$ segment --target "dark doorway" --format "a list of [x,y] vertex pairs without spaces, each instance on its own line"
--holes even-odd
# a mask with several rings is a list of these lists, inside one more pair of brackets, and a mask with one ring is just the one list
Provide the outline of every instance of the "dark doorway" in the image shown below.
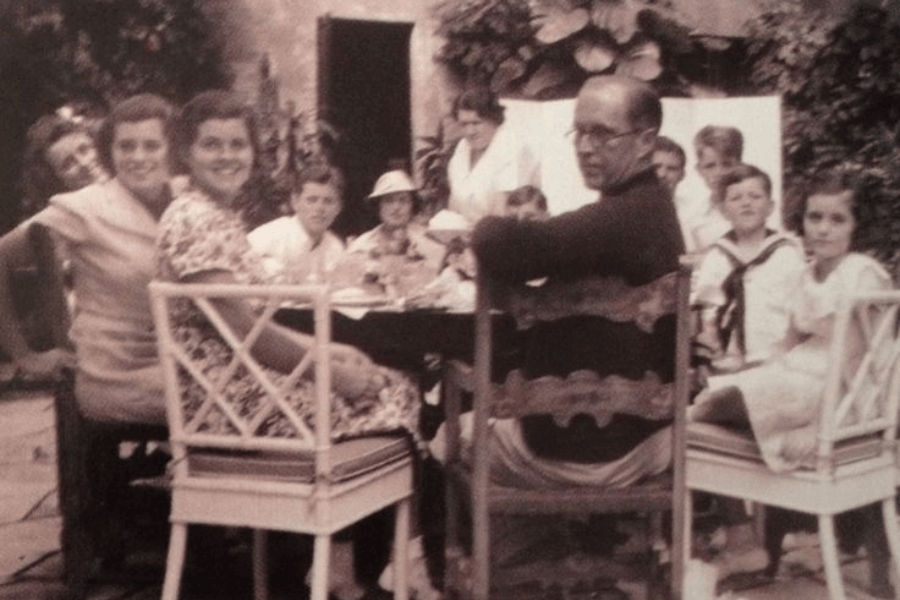
[[322,17],[319,22],[319,63],[318,100],[320,117],[337,130],[339,136],[334,159],[346,176],[345,208],[333,229],[343,235],[355,235],[375,225],[377,221],[375,213],[364,201],[378,176],[389,167],[399,163],[408,167],[411,150],[410,81],[409,41],[412,24],[362,21]]

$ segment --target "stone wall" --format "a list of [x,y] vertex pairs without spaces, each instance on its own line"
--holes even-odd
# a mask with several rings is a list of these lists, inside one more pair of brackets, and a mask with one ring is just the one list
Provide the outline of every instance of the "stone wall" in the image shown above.
[[299,110],[307,114],[314,114],[317,102],[318,18],[327,15],[342,19],[406,23],[413,24],[410,42],[412,137],[434,134],[440,117],[448,111],[452,97],[440,68],[433,59],[440,47],[440,40],[434,35],[437,25],[430,15],[435,0],[220,0],[210,4],[209,13],[224,25],[227,53],[235,68],[237,76],[236,87],[248,100],[253,100],[257,92],[260,57],[268,53],[273,75],[278,79],[282,104],[292,100]]

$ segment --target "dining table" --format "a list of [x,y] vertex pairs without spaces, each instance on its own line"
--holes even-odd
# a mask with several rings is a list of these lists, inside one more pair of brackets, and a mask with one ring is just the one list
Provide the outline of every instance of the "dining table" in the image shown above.
[[[332,307],[331,332],[333,341],[351,345],[365,352],[378,364],[415,373],[428,378],[444,360],[455,359],[472,363],[475,344],[475,325],[474,312],[430,307],[405,308],[394,303],[364,308],[333,303]],[[498,312],[492,316],[493,356],[494,370],[498,379],[517,364],[522,332],[518,330],[515,321],[510,315]],[[275,316],[275,321],[298,332],[313,333],[313,317],[311,309],[300,306],[279,308]]]

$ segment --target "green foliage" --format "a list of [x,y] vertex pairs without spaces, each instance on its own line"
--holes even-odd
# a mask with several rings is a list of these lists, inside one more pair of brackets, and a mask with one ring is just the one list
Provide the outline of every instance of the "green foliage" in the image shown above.
[[441,23],[437,33],[448,39],[438,56],[438,60],[446,64],[462,79],[482,83],[490,83],[501,69],[518,68],[533,51],[531,20],[527,0],[446,0],[436,7],[437,16]]
[[464,0],[446,0],[437,6],[437,17],[441,24],[438,31],[447,41],[437,58],[451,69],[462,82],[486,83],[499,93],[535,98],[572,96],[587,76],[598,73],[618,72],[649,81],[673,76],[678,59],[695,50],[688,28],[678,22],[670,3],[657,0]]
[[[796,186],[821,167],[837,163],[861,172],[865,183],[865,205],[864,242],[877,256],[897,269],[900,264],[900,152],[897,147],[900,131],[900,27],[882,9],[861,3],[844,18],[839,20],[801,9],[799,0],[784,0],[755,23],[748,47],[750,82],[755,92],[762,93],[781,93],[783,100],[783,132],[785,181],[788,188]],[[791,202],[786,202],[787,221],[797,221],[796,210]]]
[[107,99],[118,99],[139,92],[154,92],[178,102],[184,102],[198,91],[227,86],[230,82],[230,75],[222,59],[220,49],[212,34],[212,25],[201,10],[199,0],[64,0],[61,9],[64,23],[77,53],[73,58],[91,62],[96,74],[95,84],[101,86]]
[[0,15],[0,144],[0,197],[6,206],[0,207],[0,230],[6,230],[16,223],[21,213],[17,203],[22,194],[19,183],[26,128],[38,118],[66,104],[87,106],[100,111],[117,101],[136,92],[155,92],[179,104],[203,89],[229,86],[232,76],[220,49],[214,26],[201,10],[201,0],[30,0],[5,4]]

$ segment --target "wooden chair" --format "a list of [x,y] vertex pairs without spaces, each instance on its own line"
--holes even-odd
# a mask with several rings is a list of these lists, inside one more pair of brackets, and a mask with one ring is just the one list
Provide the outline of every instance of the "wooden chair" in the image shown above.
[[[452,363],[445,378],[447,410],[447,522],[445,587],[449,598],[454,594],[477,600],[487,600],[492,593],[522,581],[515,573],[490,574],[491,514],[549,514],[561,517],[610,513],[641,513],[650,517],[649,546],[648,598],[680,597],[682,573],[681,547],[684,533],[682,504],[685,498],[683,472],[684,421],[688,394],[688,369],[690,334],[689,294],[690,268],[685,262],[677,273],[670,274],[657,299],[659,315],[677,313],[678,327],[675,362],[677,377],[665,411],[674,419],[673,468],[666,474],[625,488],[575,487],[563,490],[526,490],[501,487],[490,482],[488,447],[490,418],[517,418],[530,414],[550,414],[565,419],[580,413],[592,414],[596,409],[613,411],[622,397],[615,388],[626,380],[612,376],[601,380],[595,377],[546,378],[530,381],[511,375],[502,386],[491,382],[491,313],[497,305],[508,309],[511,305],[490,281],[479,278],[476,311],[476,344],[474,365]],[[604,314],[590,299],[557,298],[534,308],[533,314],[549,320],[572,309],[581,314]],[[467,460],[459,444],[461,395],[465,391],[474,392],[472,449]],[[669,586],[659,584],[661,555],[666,545],[662,530],[663,517],[671,513],[672,572]],[[470,559],[461,536],[459,502],[462,497],[470,507],[472,524],[472,550]],[[551,565],[550,572],[521,574],[541,579],[543,586],[577,587],[579,582],[554,571]],[[592,577],[603,577],[601,570],[617,568],[602,558],[596,565],[580,568]],[[602,285],[595,292],[607,301],[612,293]],[[632,298],[637,304],[647,299]]]
[[[838,315],[822,407],[816,460],[794,471],[777,473],[766,467],[752,434],[708,423],[689,423],[687,427],[686,473],[688,489],[747,499],[763,504],[816,515],[828,589],[831,600],[843,600],[845,596],[838,556],[833,518],[836,514],[875,503],[881,504],[886,533],[895,565],[900,557],[900,542],[895,505],[896,432],[900,399],[900,371],[897,367],[900,356],[900,291],[853,294],[846,298]],[[845,353],[851,329],[858,327],[863,334],[865,353],[855,372],[851,372]],[[689,528],[691,518],[690,494],[684,512]],[[690,539],[688,535],[684,557],[690,557]]]
[[[181,284],[152,282],[150,290],[166,386],[169,423],[174,460],[170,543],[162,599],[177,599],[184,561],[188,523],[253,528],[254,595],[258,600],[267,597],[265,563],[265,529],[315,535],[312,577],[312,600],[326,600],[331,536],[336,532],[388,506],[396,505],[394,580],[395,598],[407,600],[406,552],[413,478],[413,464],[409,436],[383,435],[332,443],[329,362],[330,317],[327,287]],[[264,327],[284,301],[309,302],[314,310],[315,340],[313,348],[279,386],[249,353]],[[169,312],[174,304],[189,302],[198,309],[233,350],[231,364],[220,372],[205,373],[175,334]],[[249,372],[261,389],[258,411],[239,415],[223,390],[238,369]],[[245,336],[233,330],[221,315],[214,299],[235,298],[257,301],[264,307]],[[303,376],[313,376],[316,390],[314,424],[308,423],[286,399],[286,392]],[[182,401],[182,386],[193,380],[206,391],[201,407],[185,408]],[[292,427],[292,437],[266,437],[260,432],[261,424],[278,416]],[[217,413],[230,433],[218,433],[205,427],[207,415]]]
[[[103,423],[86,417],[79,410],[74,391],[74,373],[68,371],[55,386],[55,424],[57,440],[58,486],[59,507],[62,518],[61,542],[67,595],[73,600],[80,600],[86,596],[89,581],[102,563],[108,566],[118,564],[124,556],[124,530],[134,511],[127,503],[130,472],[128,466],[119,456],[120,442],[137,442],[141,450],[147,442],[167,440],[168,432],[165,427],[134,424]],[[54,346],[72,350],[73,346],[68,336],[70,318],[61,269],[49,230],[37,223],[29,227],[29,238],[36,260],[40,294],[35,300]]]

